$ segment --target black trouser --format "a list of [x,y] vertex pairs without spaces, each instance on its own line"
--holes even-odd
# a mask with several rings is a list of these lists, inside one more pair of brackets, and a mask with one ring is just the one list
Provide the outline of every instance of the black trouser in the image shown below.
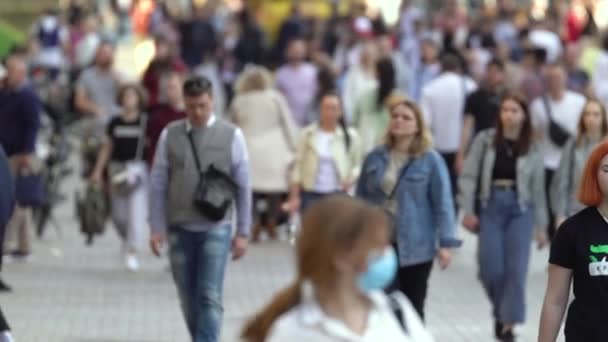
[[427,295],[428,283],[433,263],[433,261],[423,263],[409,266],[399,267],[395,280],[389,290],[398,290],[405,294],[410,301],[422,320],[424,320],[424,303]]
[[449,173],[451,187],[452,191],[452,195],[454,200],[455,206],[456,207],[457,182],[457,175],[454,167],[455,163],[456,153],[457,152],[443,153],[444,152],[440,153],[444,160]]
[[0,332],[9,331],[10,329],[10,328],[2,312],[1,307],[0,310]]
[[551,207],[550,202],[550,190],[553,177],[555,173],[555,170],[545,169],[545,187],[546,197],[547,209],[549,216],[549,218],[547,230],[548,236],[551,241],[554,236],[556,231],[555,222],[555,215]]

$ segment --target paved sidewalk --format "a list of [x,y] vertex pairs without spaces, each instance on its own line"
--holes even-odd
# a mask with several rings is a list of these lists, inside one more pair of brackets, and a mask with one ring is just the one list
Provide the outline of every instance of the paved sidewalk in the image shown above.
[[[120,255],[120,244],[115,232],[111,228],[91,247],[86,247],[74,220],[72,199],[60,209],[57,218],[61,226],[60,235],[50,226],[44,240],[35,243],[35,253],[27,263],[12,262],[5,265],[2,277],[15,288],[13,293],[0,295],[0,303],[12,326],[17,342],[171,342],[188,340],[177,301],[176,291],[167,270],[167,260],[152,257],[146,249],[142,256],[142,270],[137,273],[130,273],[124,269]],[[453,264],[447,271],[434,270],[427,305],[428,326],[439,342],[493,342],[489,304],[476,277],[475,254],[475,237],[463,232],[465,243],[455,256]],[[237,341],[238,332],[247,318],[267,302],[277,290],[288,283],[293,276],[291,248],[287,243],[264,243],[252,246],[244,261],[229,264],[225,289],[225,321],[222,341]],[[520,328],[521,341],[535,341],[546,278],[547,251],[534,251],[530,269],[528,295],[528,324]],[[67,184],[66,193],[73,193],[73,185]]]

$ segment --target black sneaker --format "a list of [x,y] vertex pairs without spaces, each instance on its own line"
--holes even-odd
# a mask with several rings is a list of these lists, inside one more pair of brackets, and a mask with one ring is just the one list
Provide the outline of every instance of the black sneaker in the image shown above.
[[12,290],[10,286],[8,286],[0,277],[0,292],[11,292]]
[[515,342],[515,336],[512,329],[502,333],[499,339],[502,342]]
[[17,250],[15,250],[10,253],[10,254],[13,259],[13,260],[20,261],[26,261],[29,259],[30,255],[30,253]]
[[497,321],[495,321],[494,326],[495,337],[498,339],[500,339],[502,335],[503,329],[503,325],[501,322]]

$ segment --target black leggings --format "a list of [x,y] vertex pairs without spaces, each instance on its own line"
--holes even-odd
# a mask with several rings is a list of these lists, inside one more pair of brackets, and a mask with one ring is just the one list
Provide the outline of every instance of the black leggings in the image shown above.
[[0,310],[0,332],[9,331],[10,329],[10,328],[2,312],[1,307]]
[[423,263],[409,266],[399,267],[397,275],[390,290],[398,290],[405,294],[410,301],[422,320],[424,321],[424,305],[427,293],[428,285],[428,281],[432,269],[433,261]]

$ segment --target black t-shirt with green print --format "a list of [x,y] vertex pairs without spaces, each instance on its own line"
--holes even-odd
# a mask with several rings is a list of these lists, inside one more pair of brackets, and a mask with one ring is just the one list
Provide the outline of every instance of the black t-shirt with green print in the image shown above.
[[608,224],[595,207],[588,207],[569,218],[560,226],[552,244],[549,263],[573,270],[573,290],[575,298],[572,302],[568,311],[565,332],[567,342],[608,342]]

